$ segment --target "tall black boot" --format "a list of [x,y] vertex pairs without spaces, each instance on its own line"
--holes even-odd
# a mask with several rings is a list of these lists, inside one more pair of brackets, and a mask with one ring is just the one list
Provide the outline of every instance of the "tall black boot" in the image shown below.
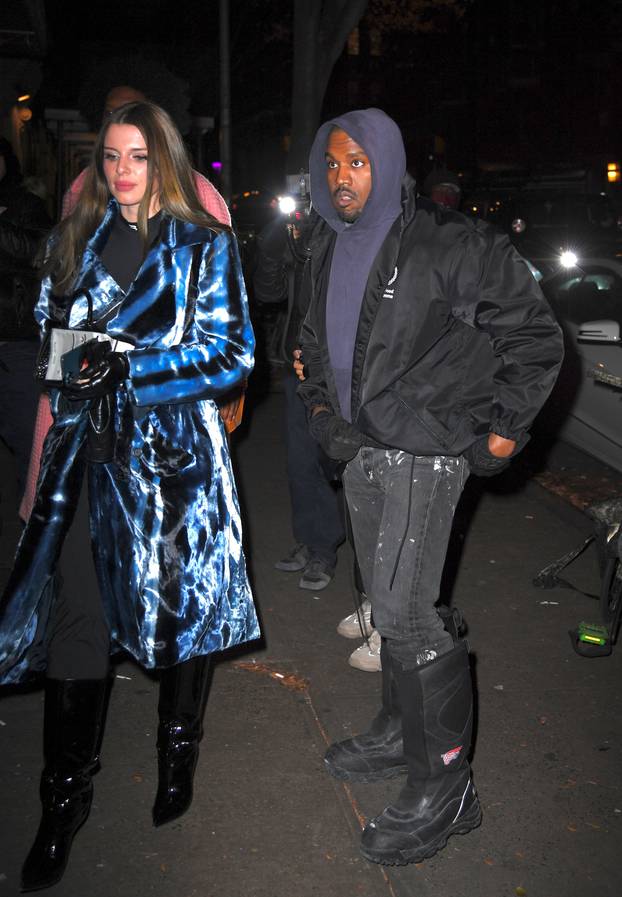
[[407,782],[396,802],[367,824],[362,835],[361,855],[374,862],[391,865],[419,862],[433,855],[444,846],[451,835],[466,833],[480,824],[481,810],[471,778],[468,756],[471,744],[473,707],[473,694],[466,642],[460,642],[453,650],[420,667],[405,671],[395,662],[394,667],[402,709],[404,748],[409,770]]
[[157,744],[158,758],[158,789],[152,813],[154,826],[159,826],[176,819],[187,811],[191,804],[193,796],[193,781],[199,753],[199,743],[203,734],[202,722],[207,699],[210,662],[210,656],[201,656],[164,670],[161,675],[158,711],[159,721]]
[[382,707],[372,722],[368,732],[331,745],[325,756],[325,762],[328,770],[332,776],[343,781],[366,783],[395,777],[406,773],[408,769],[407,762],[403,752],[402,731],[402,720],[396,682],[392,670],[392,663],[384,638],[381,645],[382,687]]
[[92,777],[99,767],[99,753],[103,731],[110,678],[92,680],[45,680],[44,749],[45,766],[41,777],[40,790],[42,817],[36,838],[22,868],[22,892],[50,887],[61,879],[65,870],[74,836],[87,819],[91,806],[93,790]]

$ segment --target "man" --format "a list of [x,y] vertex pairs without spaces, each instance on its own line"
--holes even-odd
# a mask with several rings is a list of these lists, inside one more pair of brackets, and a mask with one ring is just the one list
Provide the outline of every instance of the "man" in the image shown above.
[[417,197],[412,179],[406,175],[404,146],[397,124],[377,108],[347,113],[321,126],[310,153],[312,204],[323,221],[316,229],[306,285],[312,296],[301,334],[306,379],[298,388],[310,412],[310,429],[329,456],[346,463],[343,478],[358,559],[376,627],[382,637],[383,706],[368,733],[331,746],[325,758],[329,771],[342,780],[367,782],[407,773],[407,781],[396,802],[367,824],[362,837],[362,854],[371,861],[388,864],[419,862],[444,846],[450,834],[467,832],[479,824],[481,813],[469,766],[473,698],[467,644],[447,632],[435,607],[454,511],[469,472],[488,476],[504,469],[528,440],[527,429],[553,386],[563,355],[561,332],[533,277],[506,237],[485,224]]
[[324,589],[333,578],[337,561],[337,548],[345,539],[339,494],[330,477],[330,468],[336,468],[308,432],[305,406],[296,392],[297,380],[292,367],[293,353],[299,348],[298,335],[306,309],[299,305],[300,283],[308,254],[306,250],[316,216],[312,215],[301,223],[290,223],[284,216],[268,224],[259,235],[257,241],[256,265],[253,280],[255,299],[264,304],[287,302],[287,310],[279,349],[280,359],[283,363],[281,382],[285,396],[285,430],[287,453],[287,473],[290,497],[292,524],[295,546],[274,565],[279,571],[300,573],[298,587],[316,592]]

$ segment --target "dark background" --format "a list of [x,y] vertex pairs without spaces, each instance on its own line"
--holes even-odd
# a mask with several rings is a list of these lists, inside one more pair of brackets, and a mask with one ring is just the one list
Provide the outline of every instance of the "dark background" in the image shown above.
[[[588,3],[581,0],[472,0],[461,17],[438,15],[431,30],[384,27],[378,40],[373,13],[365,15],[359,26],[358,56],[345,49],[335,67],[325,99],[323,118],[357,107],[378,105],[398,120],[408,144],[410,169],[419,175],[436,148],[452,168],[469,169],[600,162],[620,150],[621,3],[611,0]],[[218,115],[218,3],[195,0],[92,0],[82,13],[68,13],[67,4],[50,0],[45,4],[49,41],[38,104],[76,106],[83,81],[94,61],[131,53],[158,60],[187,83],[188,109],[192,115]],[[282,185],[291,106],[291,36],[293,4],[287,0],[231,0],[232,111],[235,188],[278,187]],[[207,152],[213,160],[219,155],[215,131]]]
[[[488,173],[514,169],[534,171],[545,166],[590,166],[601,173],[607,161],[618,160],[621,147],[620,85],[622,70],[622,1],[610,0],[369,0],[365,14],[347,41],[333,69],[324,100],[322,120],[356,107],[379,106],[395,118],[404,133],[410,171],[422,181],[429,168],[445,164],[473,181]],[[219,159],[219,0],[92,0],[83,6],[58,0],[4,0],[0,6],[0,130],[9,138],[11,109],[19,93],[31,93],[32,118],[22,128],[29,135],[44,127],[46,108],[78,109],[94,130],[98,126],[103,96],[110,85],[138,81],[141,70],[150,86],[149,95],[172,112],[184,132],[195,163],[218,182],[211,165]],[[258,188],[277,192],[284,188],[292,113],[293,0],[230,0],[232,180],[233,192]],[[37,176],[48,163],[45,154],[23,148],[26,173]],[[213,119],[214,127],[198,137],[197,115]],[[310,0],[306,8],[330,6]]]

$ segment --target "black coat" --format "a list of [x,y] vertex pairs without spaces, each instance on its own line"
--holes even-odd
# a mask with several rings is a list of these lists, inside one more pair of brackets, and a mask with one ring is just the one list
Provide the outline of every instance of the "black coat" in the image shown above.
[[286,218],[279,218],[262,230],[257,239],[256,265],[253,278],[254,296],[259,303],[267,304],[287,303],[278,342],[279,360],[291,367],[293,350],[299,347],[299,331],[308,307],[300,301],[306,300],[301,291],[304,269],[310,257],[309,247],[314,228],[319,219],[312,211],[310,217],[300,226],[301,234],[296,241],[288,232],[289,223]]
[[33,312],[39,294],[40,280],[37,269],[37,262],[51,224],[42,200],[20,184],[6,185],[0,183],[0,235],[0,340],[30,339],[38,340],[39,336]]
[[[560,328],[527,265],[503,235],[488,224],[445,209],[415,195],[413,183],[403,185],[403,214],[394,222],[372,266],[359,317],[352,371],[352,423],[369,444],[401,449],[417,455],[459,455],[474,442],[492,432],[524,445],[527,430],[553,387],[563,356],[563,342]],[[307,379],[298,389],[307,406],[326,405],[337,415],[341,414],[328,354],[326,334],[326,293],[336,233],[325,223],[316,229],[303,289],[308,293],[309,309],[302,328],[301,339]]]

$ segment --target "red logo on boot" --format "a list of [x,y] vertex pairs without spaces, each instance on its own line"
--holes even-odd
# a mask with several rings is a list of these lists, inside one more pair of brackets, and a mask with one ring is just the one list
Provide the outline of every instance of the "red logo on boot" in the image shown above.
[[447,766],[460,755],[463,746],[458,746],[441,755],[444,765]]

